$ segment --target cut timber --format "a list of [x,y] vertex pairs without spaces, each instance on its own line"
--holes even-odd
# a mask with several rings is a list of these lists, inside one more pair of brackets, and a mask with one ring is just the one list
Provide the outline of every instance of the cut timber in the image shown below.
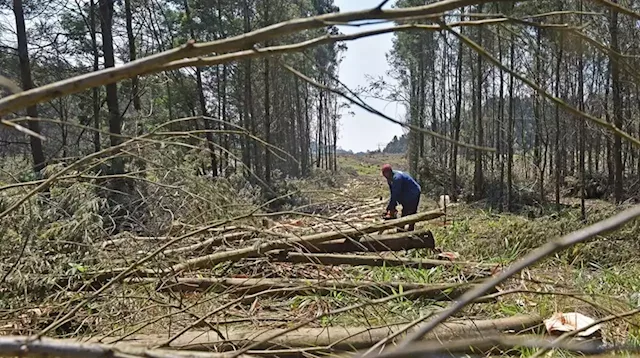
[[[172,342],[170,348],[177,349],[208,350],[226,351],[261,341],[282,331],[282,335],[267,342],[263,342],[253,349],[288,349],[318,347],[331,347],[326,350],[335,350],[350,351],[367,348],[384,339],[395,332],[401,331],[407,325],[391,325],[382,327],[344,327],[302,328],[288,333],[283,329],[265,328],[267,329],[230,330],[226,331],[227,341],[220,340],[215,332],[199,331],[191,331],[187,332]],[[542,324],[542,318],[535,316],[517,316],[492,320],[454,320],[445,322],[426,335],[424,339],[437,339],[441,341],[446,341],[461,337],[468,338],[481,335],[494,335],[506,331],[526,331]],[[134,335],[121,342],[116,343],[115,348],[120,344],[128,344],[129,340],[146,347],[151,347],[166,341],[166,335]],[[400,333],[390,344],[396,343],[405,338],[406,333]],[[422,322],[407,331],[412,332],[426,324]],[[96,336],[93,340],[101,339]]]
[[284,293],[288,295],[328,294],[336,291],[349,290],[374,296],[388,296],[400,291],[421,290],[408,298],[426,298],[436,300],[452,300],[476,286],[473,284],[420,284],[404,282],[385,282],[363,281],[331,280],[303,279],[278,279],[256,278],[180,278],[166,282],[162,282],[152,278],[132,278],[125,281],[129,283],[158,283],[157,290],[162,291],[193,292],[193,291],[224,292],[236,295],[252,294],[274,289],[292,288]]
[[[515,349],[522,347],[533,348],[538,348],[558,346],[552,342],[558,337],[529,334],[516,336],[515,335],[495,335],[472,338],[462,337],[459,339],[446,342],[440,342],[436,340],[422,341],[411,345],[403,350],[402,354],[406,357],[414,356],[445,355],[450,357],[461,356],[466,354],[470,354],[486,356],[490,354],[507,354]],[[601,340],[583,340],[575,338],[568,338],[560,345],[564,349],[569,349],[575,353],[580,353],[588,355],[592,357],[591,353],[598,352],[602,352],[603,345]],[[389,348],[376,357],[383,358],[397,357],[398,352],[394,352],[394,346]]]
[[[44,337],[36,339],[32,336],[0,336],[0,357],[52,357],[103,358],[145,357],[164,358],[229,358],[234,357],[233,353],[217,353],[193,351],[190,352],[165,349],[148,349],[139,344],[135,345],[126,343],[118,344],[117,346],[97,343],[89,343],[71,339],[55,339]],[[241,355],[237,358],[250,358],[253,356],[247,355]]]
[[352,255],[330,254],[310,254],[294,252],[277,252],[270,256],[271,260],[278,262],[305,263],[328,265],[374,266],[385,266],[389,267],[396,266],[400,266],[412,268],[430,268],[443,266],[448,267],[471,267],[492,268],[499,265],[494,264],[428,259],[412,259],[396,257],[383,257],[371,255]]
[[435,249],[435,241],[432,233],[428,230],[420,230],[422,231],[405,232],[387,235],[370,235],[361,238],[357,241],[353,239],[349,238],[334,240],[316,245],[301,243],[300,245],[305,252],[314,253],[333,253],[356,252],[372,252],[399,251],[420,248],[424,248]]
[[[113,238],[109,238],[100,244],[103,249],[113,246],[120,245],[127,242],[135,241],[139,241],[143,242],[148,241],[169,241],[175,239],[175,236],[159,236],[155,237],[151,236],[146,237],[144,236],[137,236],[129,232],[124,232]],[[216,228],[207,231],[210,233],[218,233],[222,234],[231,231],[237,230],[240,228],[236,226],[228,226],[230,227]]]
[[171,255],[180,253],[200,251],[201,252],[209,253],[212,246],[218,246],[223,244],[226,242],[230,242],[239,241],[245,239],[251,238],[254,234],[253,232],[245,231],[241,231],[225,234],[210,238],[201,242],[190,245],[164,251],[163,254],[167,255]]
[[314,245],[329,241],[348,237],[355,238],[399,225],[405,225],[418,222],[430,220],[441,217],[445,214],[439,210],[435,210],[416,214],[393,220],[391,220],[357,229],[351,229],[347,230],[313,234],[296,238],[276,240],[272,240],[250,247],[211,254],[206,256],[187,260],[180,264],[174,266],[166,271],[168,273],[210,267],[219,263],[229,261],[238,261],[244,258],[249,257],[261,256],[262,254],[272,250],[283,249],[290,247],[294,247],[301,244]]

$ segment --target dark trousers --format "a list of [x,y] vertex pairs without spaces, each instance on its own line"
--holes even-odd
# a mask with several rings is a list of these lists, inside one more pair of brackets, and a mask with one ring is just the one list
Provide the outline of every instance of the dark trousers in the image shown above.
[[[403,209],[402,207],[402,212],[401,217],[404,217],[409,215],[416,214],[418,209],[419,203],[420,198],[419,197],[414,201],[413,201],[406,203],[402,203]],[[408,227],[408,231],[414,231],[415,227],[415,224],[409,224]]]

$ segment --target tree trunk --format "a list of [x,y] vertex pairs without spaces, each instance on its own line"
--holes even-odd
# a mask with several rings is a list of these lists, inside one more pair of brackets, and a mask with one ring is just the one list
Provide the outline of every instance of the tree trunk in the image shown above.
[[[513,176],[514,134],[515,113],[514,102],[514,76],[510,75],[509,82],[509,115],[507,127],[507,202],[508,210],[513,210]],[[515,39],[512,32],[511,38],[510,59],[510,68],[514,70],[515,64]]]
[[[125,8],[126,28],[128,40],[129,54],[129,61],[134,61],[137,57],[136,50],[135,37],[133,31],[132,19],[131,0],[124,0]],[[138,86],[138,76],[133,76],[131,80],[133,101],[133,106],[137,114],[141,110],[141,106],[140,97]]]
[[[560,138],[561,134],[560,121],[560,109],[559,105],[555,105],[555,160],[555,197],[556,209],[560,211],[560,197],[561,175],[562,170],[561,159],[561,153]],[[560,76],[563,53],[563,36],[560,32],[560,41],[557,50],[557,58],[555,70],[556,74],[555,92],[555,96],[559,98],[560,94]]]
[[[579,164],[580,186],[581,210],[581,219],[584,223],[586,220],[585,194],[586,189],[585,162],[585,134],[586,121],[582,120],[580,121],[579,144]],[[584,98],[584,64],[583,43],[582,39],[578,39],[579,43],[578,76],[578,99],[579,111],[585,111]],[[579,5],[579,10],[582,11],[583,7],[583,1],[580,0]],[[580,15],[580,24],[582,24],[582,15]]]
[[[455,113],[453,125],[453,139],[459,142],[461,122],[462,100],[463,95],[462,91],[463,73],[462,75],[463,52],[464,47],[462,41],[459,41],[458,54],[456,70],[456,84],[457,88],[456,93],[456,98]],[[454,144],[452,150],[451,170],[452,180],[452,185],[451,196],[454,202],[457,201],[457,170],[458,146]]]
[[[202,75],[200,67],[196,67],[196,83],[200,108],[200,112],[203,117],[204,125],[206,133],[205,137],[207,141],[207,145],[210,155],[210,165],[213,178],[218,176],[218,165],[214,142],[214,137],[212,132],[213,128],[206,105],[206,100],[204,95],[204,91],[202,79]],[[190,25],[190,35],[193,40],[197,40],[193,27],[188,0],[184,0],[186,20]]]
[[[109,0],[99,0],[99,6],[100,12],[103,43],[104,63],[104,68],[109,68],[114,67],[115,63],[112,29],[113,2]],[[109,122],[110,140],[111,146],[118,146],[122,141],[121,137],[122,121],[119,109],[118,94],[116,83],[106,85],[107,104],[109,113]],[[117,174],[124,173],[124,159],[119,156],[112,160],[112,173]]]
[[[623,114],[621,90],[620,71],[618,61],[613,53],[609,58],[611,69],[612,94],[613,116],[614,114],[613,123],[618,129],[622,129],[623,123]],[[623,175],[622,148],[621,137],[615,134],[613,145],[613,158],[615,174],[614,191],[614,198],[617,203],[623,202]],[[618,12],[611,9],[610,22],[611,50],[616,53],[620,52],[619,48],[618,33]],[[619,2],[616,0],[611,0],[615,3]]]
[[[101,149],[101,139],[99,130],[101,129],[100,112],[100,87],[93,87],[92,92],[93,121],[95,129],[93,137],[94,152],[99,152]],[[89,29],[91,40],[93,59],[93,71],[95,72],[99,70],[99,55],[97,42],[95,16],[96,18],[96,10],[94,0],[90,0]]]
[[[484,146],[484,133],[483,122],[482,99],[483,71],[483,66],[482,55],[478,54],[477,57],[477,66],[478,70],[477,75],[476,98],[476,146]],[[483,152],[475,150],[474,191],[474,195],[476,200],[480,199],[484,194],[483,160]],[[478,44],[482,46],[482,40],[483,32],[482,27],[478,27]],[[482,3],[478,7],[478,13],[482,13]]]
[[[33,88],[33,84],[31,74],[30,61],[28,52],[26,28],[25,24],[22,0],[13,0],[13,8],[16,24],[19,60],[22,88],[26,91]],[[30,144],[33,163],[33,169],[38,177],[40,172],[44,168],[46,164],[42,143],[39,138],[30,135]],[[38,118],[38,108],[34,105],[26,108],[26,115],[34,119]],[[29,129],[36,133],[40,133],[40,127],[39,122],[31,119],[28,123]]]

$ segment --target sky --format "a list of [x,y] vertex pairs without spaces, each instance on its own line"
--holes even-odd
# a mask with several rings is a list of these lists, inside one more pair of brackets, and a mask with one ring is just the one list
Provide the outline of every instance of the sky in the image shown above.
[[[389,33],[346,42],[347,50],[343,54],[343,59],[339,69],[339,77],[342,82],[351,89],[367,85],[366,74],[376,78],[385,75],[389,69],[385,54],[391,49],[393,34]],[[403,134],[402,127],[385,119],[352,105],[350,109],[344,110],[340,125],[337,147],[356,152],[376,149],[380,146],[384,147],[395,135],[399,136]],[[366,99],[367,103],[379,111],[392,118],[403,120],[404,110],[401,105],[382,100],[372,99]],[[382,0],[335,0],[335,4],[339,7],[341,12],[352,11],[375,8]],[[339,26],[340,31],[346,34],[360,31],[364,28]],[[384,25],[367,26],[366,30],[391,26],[389,24]],[[389,8],[394,1],[389,1],[384,8]],[[351,116],[347,112],[354,112],[356,116]],[[391,81],[390,77],[384,80]]]

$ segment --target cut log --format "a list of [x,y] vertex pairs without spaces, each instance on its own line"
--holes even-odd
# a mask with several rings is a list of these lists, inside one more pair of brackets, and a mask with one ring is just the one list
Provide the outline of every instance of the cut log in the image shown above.
[[200,253],[210,253],[209,249],[213,246],[220,246],[226,242],[230,242],[239,241],[245,239],[251,238],[254,234],[253,232],[245,231],[240,231],[226,234],[210,238],[201,242],[190,245],[164,251],[163,254],[168,255],[173,255],[181,253],[190,252],[200,251]]
[[[120,245],[126,242],[137,241],[145,242],[146,241],[169,241],[175,239],[175,236],[159,236],[155,237],[151,236],[137,236],[129,232],[125,232],[118,235],[114,238],[109,238],[101,243],[101,248],[105,249],[111,246],[115,246]],[[217,233],[222,234],[231,231],[237,230],[240,228],[236,226],[228,226],[230,227],[216,228],[212,229],[207,232],[213,233]]]
[[[465,292],[475,287],[475,284],[421,284],[405,282],[385,282],[363,281],[331,280],[303,279],[278,279],[256,278],[179,278],[171,281],[163,282],[153,278],[132,278],[125,281],[129,283],[157,283],[157,291],[192,292],[223,292],[238,295],[252,294],[268,290],[288,288],[292,289],[285,292],[286,295],[298,295],[329,294],[333,292],[348,290],[373,296],[389,296],[401,291],[421,290],[407,298],[425,298],[443,301],[455,299]],[[498,292],[494,290],[490,293]]]
[[491,268],[499,265],[495,264],[443,260],[425,259],[412,259],[396,257],[383,257],[371,255],[352,255],[330,254],[312,254],[293,252],[276,251],[268,257],[275,262],[305,263],[327,265],[375,266],[388,266],[386,267],[400,266],[412,268],[430,268],[443,266],[448,267],[468,267]]
[[[559,347],[570,350],[575,353],[580,353],[588,355],[598,352],[602,352],[603,345],[601,340],[583,340],[576,338],[569,338],[559,345],[552,343],[556,337],[530,334],[515,336],[502,334],[473,338],[461,337],[458,339],[445,342],[441,342],[434,340],[418,342],[402,350],[401,356],[405,357],[416,356],[436,356],[461,357],[466,354],[472,354],[486,356],[492,354],[508,354],[508,352],[521,347],[534,348]],[[389,347],[389,349],[382,351],[380,355],[376,355],[377,358],[392,358],[399,357],[398,352],[394,351],[394,347]],[[365,354],[364,350],[359,354]]]
[[[424,248],[435,249],[435,241],[432,232],[428,230],[420,230],[422,231],[405,232],[387,235],[369,235],[361,238],[357,241],[353,239],[349,238],[334,240],[315,245],[304,242],[299,245],[300,248],[309,253],[334,253],[357,252],[372,252],[399,251],[420,248]],[[289,250],[281,250],[283,252]]]
[[[292,332],[284,333],[285,329],[274,329],[226,330],[227,341],[220,340],[214,332],[200,331],[194,331],[186,332],[171,343],[170,348],[179,349],[227,351],[261,341],[270,336],[279,332],[284,332],[281,336],[258,345],[253,349],[287,349],[321,347],[329,347],[333,350],[340,351],[351,351],[355,349],[362,349],[370,347],[395,332],[402,330],[406,325],[392,325],[381,327],[345,327],[301,328]],[[494,335],[506,331],[524,332],[542,324],[542,318],[535,316],[517,316],[492,320],[454,320],[443,323],[425,336],[425,339],[437,339],[441,341],[448,341],[458,337],[468,338],[483,335]],[[121,344],[128,345],[130,341],[146,347],[155,346],[166,341],[166,335],[134,335],[121,342],[116,343],[115,347]],[[401,333],[390,344],[396,343],[405,338],[406,333]],[[407,331],[412,332],[425,324],[418,324]],[[91,340],[102,339],[96,337]]]
[[[123,343],[116,345],[103,344],[95,342],[91,343],[73,339],[54,339],[46,337],[35,339],[31,336],[1,336],[0,341],[0,357],[45,357],[49,356],[87,358],[115,358],[138,357],[171,358],[227,358],[234,357],[234,353],[219,353],[192,351],[182,351],[166,349],[147,349],[143,345]],[[251,355],[241,355],[237,358],[251,358]]]
[[301,244],[314,245],[329,241],[348,237],[353,238],[358,238],[364,235],[400,225],[405,225],[418,222],[430,220],[443,216],[443,212],[439,210],[420,213],[393,220],[390,220],[358,229],[353,229],[314,234],[301,237],[284,240],[274,240],[266,242],[250,247],[216,253],[188,260],[167,270],[166,273],[210,267],[221,262],[232,261],[238,261],[244,258],[259,256],[269,251],[291,247]]

